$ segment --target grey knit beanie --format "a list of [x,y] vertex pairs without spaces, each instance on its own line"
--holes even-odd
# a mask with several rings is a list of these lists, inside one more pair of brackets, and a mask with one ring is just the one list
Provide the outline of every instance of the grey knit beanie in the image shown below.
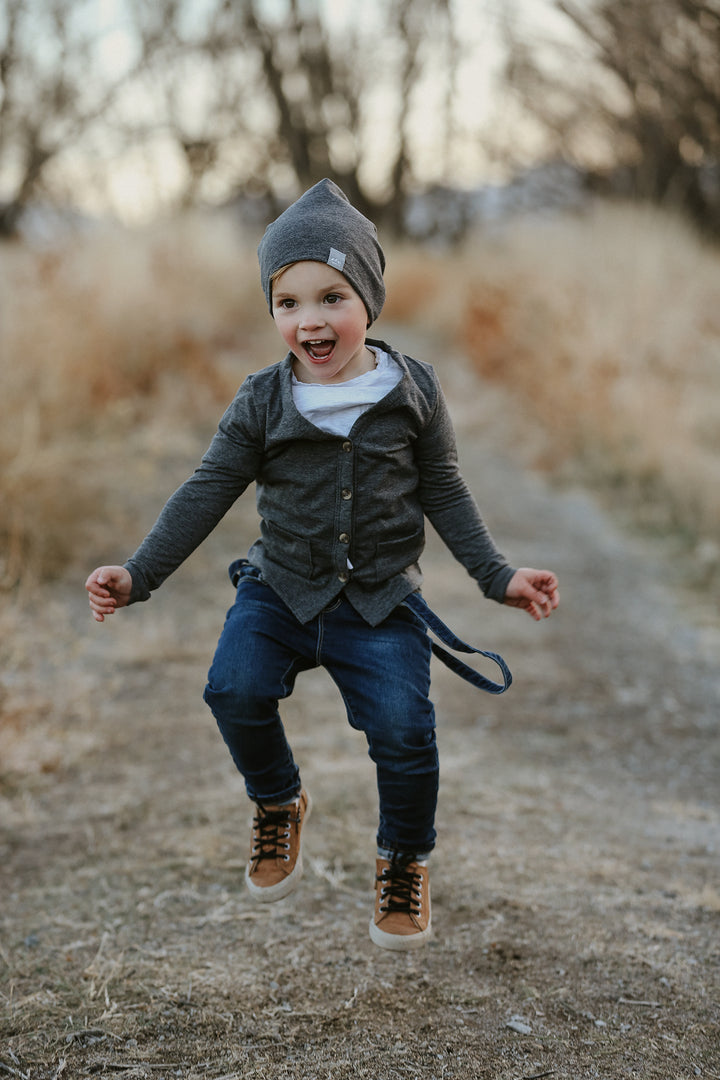
[[343,191],[332,180],[324,179],[307,191],[268,226],[258,248],[262,284],[269,307],[272,313],[272,275],[291,263],[307,260],[328,264],[342,273],[362,299],[368,312],[370,322],[374,322],[383,307],[385,296],[383,277],[385,258],[378,241],[375,225],[351,205]]

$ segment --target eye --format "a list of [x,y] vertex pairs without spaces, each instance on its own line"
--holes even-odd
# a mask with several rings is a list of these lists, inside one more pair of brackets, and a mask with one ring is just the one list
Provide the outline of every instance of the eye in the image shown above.
[[342,301],[343,297],[337,293],[333,292],[325,295],[325,303],[330,304],[336,304]]
[[291,310],[295,306],[295,302],[292,298],[287,297],[279,299],[276,303],[276,307],[282,310]]

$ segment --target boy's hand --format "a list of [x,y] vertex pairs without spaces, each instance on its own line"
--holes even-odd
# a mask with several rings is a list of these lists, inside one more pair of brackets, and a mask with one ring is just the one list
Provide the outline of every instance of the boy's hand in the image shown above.
[[92,572],[85,583],[89,596],[89,603],[95,620],[99,622],[104,621],[105,616],[113,614],[117,608],[128,606],[132,587],[132,579],[128,570],[121,566],[103,566]]
[[558,580],[551,571],[522,568],[517,570],[508,584],[503,604],[523,609],[536,621],[549,616],[559,603]]

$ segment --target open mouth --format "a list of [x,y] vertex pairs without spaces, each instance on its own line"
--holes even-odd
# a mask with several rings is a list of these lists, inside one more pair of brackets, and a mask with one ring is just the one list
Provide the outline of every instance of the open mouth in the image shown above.
[[312,361],[321,362],[327,360],[332,353],[335,346],[335,342],[327,339],[307,341],[302,343],[303,348]]

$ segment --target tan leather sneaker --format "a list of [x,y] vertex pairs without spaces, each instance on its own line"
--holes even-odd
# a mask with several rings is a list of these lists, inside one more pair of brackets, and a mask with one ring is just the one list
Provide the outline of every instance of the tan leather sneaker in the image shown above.
[[293,802],[281,806],[257,803],[253,824],[250,859],[247,865],[245,877],[247,888],[256,900],[262,902],[273,902],[286,896],[296,888],[302,877],[301,830],[310,813],[312,800],[304,789]]
[[391,861],[378,857],[376,865],[376,900],[374,917],[370,924],[370,937],[377,946],[393,950],[409,950],[423,946],[431,936],[431,911],[428,867],[408,858],[396,857]]

